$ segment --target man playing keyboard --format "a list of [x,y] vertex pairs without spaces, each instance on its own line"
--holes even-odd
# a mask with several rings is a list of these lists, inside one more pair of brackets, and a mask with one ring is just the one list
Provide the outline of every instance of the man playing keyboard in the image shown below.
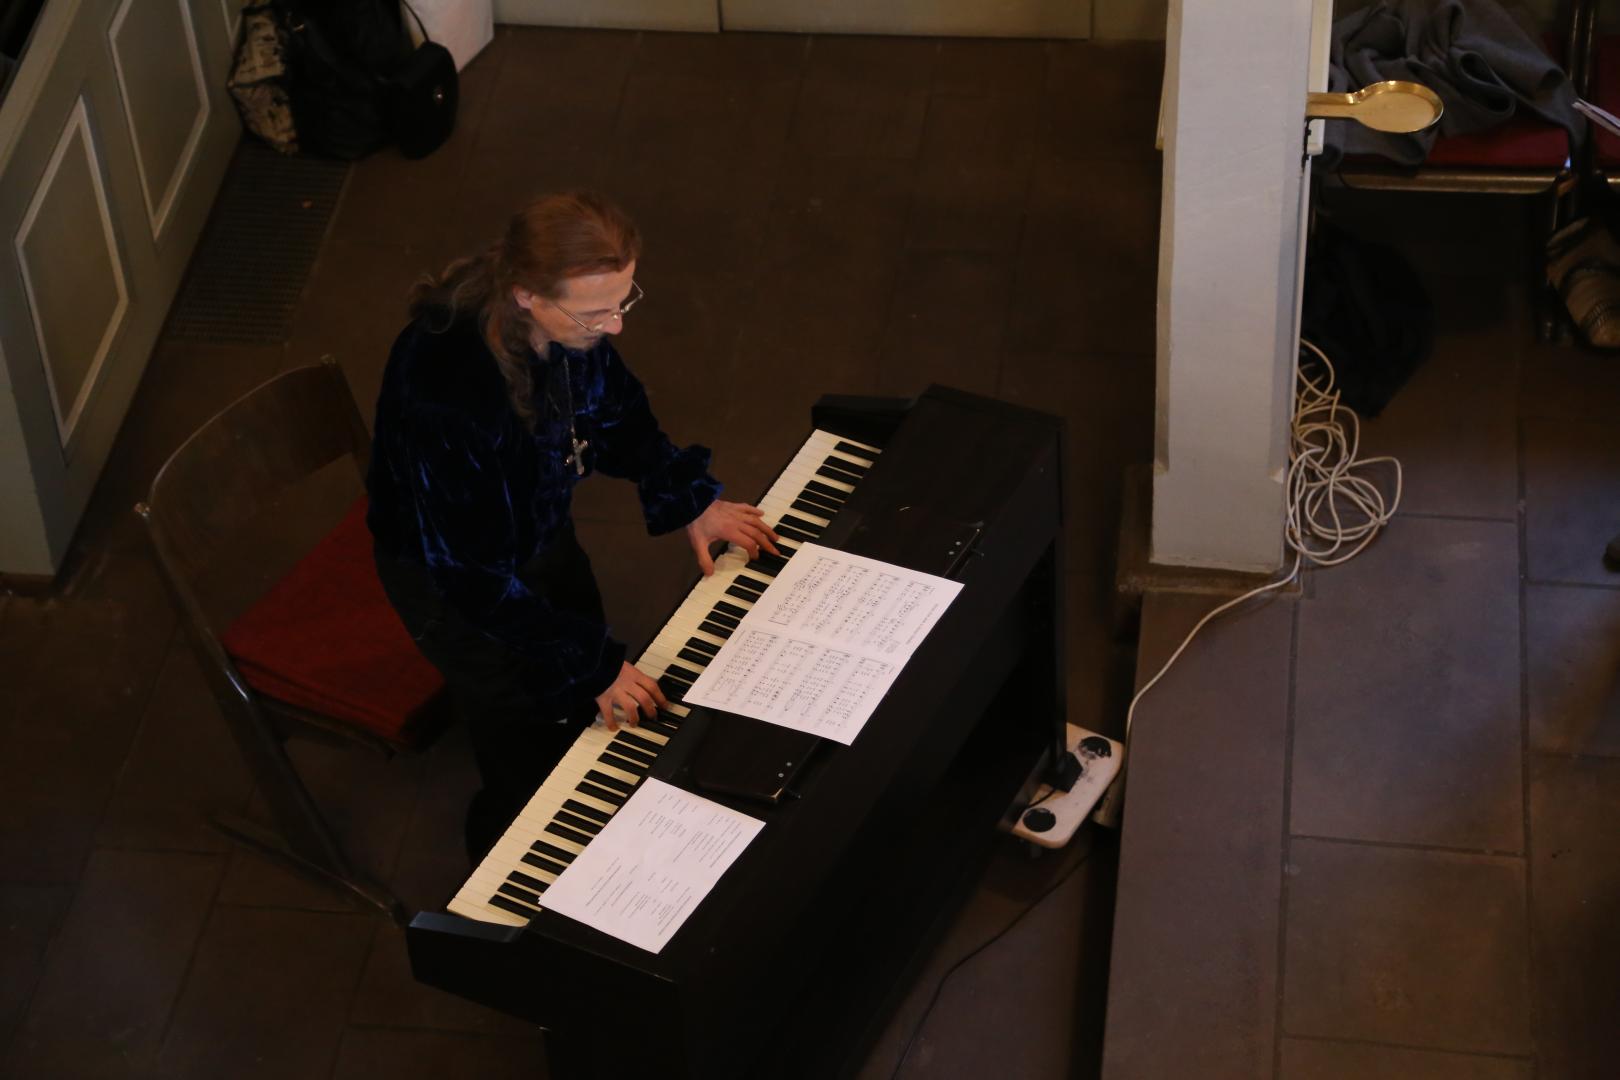
[[409,324],[393,345],[378,401],[368,490],[378,569],[385,591],[424,655],[440,670],[468,727],[484,786],[469,808],[465,840],[475,864],[598,712],[610,728],[668,706],[656,681],[626,662],[626,646],[611,637],[588,558],[576,540],[570,510],[573,487],[593,471],[634,481],[651,535],[684,527],[705,575],[712,572],[711,545],[732,541],[757,559],[762,549],[776,555],[775,534],[754,506],[720,500],[704,446],[675,447],[659,428],[641,386],[610,341],[643,293],[633,279],[641,244],[637,228],[619,208],[592,192],[542,196],[513,217],[502,238],[479,254],[457,260],[412,291]]

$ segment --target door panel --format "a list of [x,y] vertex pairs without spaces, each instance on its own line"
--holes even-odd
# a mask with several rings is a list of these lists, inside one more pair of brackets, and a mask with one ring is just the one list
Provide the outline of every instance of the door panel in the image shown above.
[[123,0],[113,18],[110,35],[111,49],[135,153],[136,163],[154,239],[160,238],[181,183],[195,155],[210,112],[199,44],[185,0]]
[[87,102],[82,97],[76,102],[15,239],[17,260],[28,303],[30,319],[53,408],[61,447],[67,448],[128,309],[129,294],[122,262],[117,247],[97,150],[91,140]]
[[[55,0],[44,9],[0,112],[0,310],[0,363],[7,393],[0,394],[0,424],[27,452],[0,460],[0,518],[16,525],[0,531],[0,573],[49,578],[59,566],[111,448],[241,131],[225,90],[234,5],[215,0]],[[32,538],[46,537],[46,559]]]

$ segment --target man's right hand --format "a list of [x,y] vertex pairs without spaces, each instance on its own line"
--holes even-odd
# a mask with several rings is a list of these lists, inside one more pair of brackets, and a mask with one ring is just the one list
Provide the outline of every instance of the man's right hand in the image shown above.
[[635,727],[641,715],[649,719],[654,718],[658,709],[668,707],[668,701],[656,681],[626,662],[614,682],[594,699],[608,731],[618,731],[620,720],[615,714],[614,707],[618,706],[625,723]]

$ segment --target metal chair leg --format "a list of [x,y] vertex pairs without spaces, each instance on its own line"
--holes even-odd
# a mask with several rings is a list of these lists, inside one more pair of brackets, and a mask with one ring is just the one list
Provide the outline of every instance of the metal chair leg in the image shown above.
[[401,928],[409,922],[409,915],[403,904],[387,889],[351,871],[345,872],[307,858],[292,848],[281,834],[272,829],[238,815],[218,814],[212,818],[213,825],[226,835],[283,864],[293,871],[327,885],[338,886],[370,905],[381,909]]

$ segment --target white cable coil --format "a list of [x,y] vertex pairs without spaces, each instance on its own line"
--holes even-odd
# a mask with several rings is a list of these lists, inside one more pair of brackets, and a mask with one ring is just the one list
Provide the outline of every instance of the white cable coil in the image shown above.
[[[1150,680],[1134,694],[1127,712],[1124,738],[1128,741],[1136,707],[1144,696],[1164,676],[1204,626],[1219,615],[1259,595],[1285,587],[1297,578],[1304,563],[1330,567],[1346,562],[1364,550],[1396,513],[1402,493],[1402,471],[1399,461],[1390,455],[1359,459],[1360,422],[1354,411],[1341,405],[1332,363],[1323,351],[1309,341],[1301,340],[1302,358],[1296,370],[1296,396],[1290,434],[1284,541],[1295,554],[1290,569],[1281,577],[1224,602],[1203,616]],[[1100,824],[1117,826],[1125,773],[1123,767],[1091,816]],[[1366,470],[1387,464],[1393,473],[1393,493],[1388,498]]]

